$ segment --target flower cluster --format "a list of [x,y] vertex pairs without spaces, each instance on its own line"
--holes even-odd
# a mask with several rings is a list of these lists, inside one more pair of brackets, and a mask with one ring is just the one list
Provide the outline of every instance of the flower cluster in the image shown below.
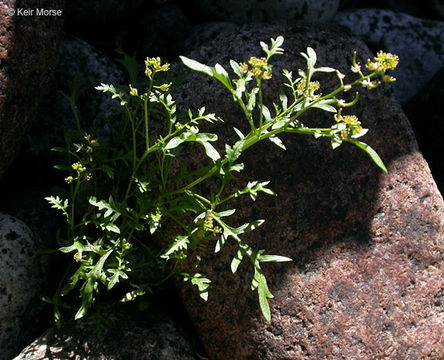
[[161,60],[159,57],[155,58],[151,58],[147,57],[145,61],[145,68],[146,66],[145,74],[147,77],[151,79],[154,73],[159,72],[165,72],[169,70],[170,69],[170,65],[169,63],[161,64]]
[[346,125],[346,129],[345,127],[341,132],[341,137],[344,139],[348,139],[354,135],[356,135],[360,133],[363,129],[361,125],[361,123],[355,115],[347,115],[343,116],[339,113],[334,115],[334,118],[337,124],[341,123]]
[[259,58],[255,57],[251,57],[248,62],[248,64],[244,63],[240,64],[242,72],[246,73],[247,72],[249,71],[249,64],[251,67],[251,73],[255,78],[260,79],[268,80],[271,79],[272,75],[272,66],[268,64],[267,59],[264,57]]
[[308,96],[315,98],[319,96],[314,94],[315,91],[319,90],[320,86],[320,83],[317,81],[311,81],[308,83],[308,87],[306,84],[306,81],[300,81],[297,86],[297,94],[300,96],[302,96],[306,90],[307,87],[308,89]]
[[198,227],[199,227],[197,233],[196,232],[197,237],[201,239],[205,237],[205,235],[209,232],[211,232],[213,236],[214,236],[222,231],[221,230],[218,226],[214,227],[213,217],[212,213],[207,211],[204,218],[199,219],[197,223]]
[[395,55],[381,51],[379,51],[376,57],[374,57],[375,62],[368,61],[366,65],[367,69],[371,71],[376,71],[382,74],[389,70],[394,70],[397,66],[399,63],[399,56]]

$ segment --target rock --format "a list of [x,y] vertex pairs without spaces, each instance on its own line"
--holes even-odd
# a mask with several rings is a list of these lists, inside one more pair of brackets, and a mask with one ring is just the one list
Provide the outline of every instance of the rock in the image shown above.
[[[51,72],[56,60],[56,53],[63,20],[61,16],[9,16],[8,11],[16,12],[19,7],[14,0],[4,0],[0,6],[0,177],[19,151],[23,139],[36,112],[40,100],[46,88],[48,76]],[[26,8],[63,9],[64,0],[47,0],[41,1],[31,0],[26,3]]]
[[440,0],[427,0],[419,2],[412,0],[384,0],[385,5],[396,12],[400,12],[407,13],[414,16],[421,17],[439,19],[444,19],[444,3]]
[[0,335],[0,360],[8,360],[36,335],[36,330],[40,331],[39,326],[41,322],[43,302],[39,299],[43,294],[46,282],[45,277],[45,270],[46,262],[40,253],[41,249],[40,241],[29,229],[24,223],[11,216],[0,212]]
[[392,88],[401,104],[405,104],[424,87],[424,86],[444,64],[444,23],[436,21],[419,19],[406,14],[392,12],[388,10],[374,9],[361,9],[356,11],[346,12],[340,12],[334,17],[335,22],[348,28],[356,35],[361,37],[371,48],[382,49],[397,54],[400,58],[400,65],[393,75],[399,79]]
[[444,66],[434,76],[421,92],[405,106],[405,110],[413,128],[421,150],[430,166],[433,176],[442,194],[444,193],[444,159],[442,154],[444,154],[444,144],[442,140],[444,136],[444,120],[442,116],[442,107],[441,102],[444,97],[444,89],[442,85],[444,81]]
[[150,9],[142,10],[138,17],[135,26],[139,29],[132,36],[135,41],[135,49],[137,49],[137,53],[140,57],[144,58],[148,56],[152,57],[163,56],[177,56],[183,51],[184,43],[191,29],[191,25],[187,17],[184,13],[181,8],[173,4],[166,4]]
[[67,25],[74,28],[99,28],[105,26],[110,28],[111,31],[114,26],[116,26],[126,19],[125,18],[132,14],[137,8],[143,4],[144,0],[129,0],[125,1],[113,0],[98,0],[93,2],[86,0],[81,0],[74,2],[67,2],[66,11]]
[[255,0],[243,1],[242,6],[235,0],[224,1],[198,0],[193,0],[194,6],[211,20],[217,20],[228,21],[242,24],[247,23],[302,20],[309,21],[326,21],[332,18],[338,9],[339,4],[339,0],[319,0],[315,1],[303,0],[277,0],[267,1]]
[[183,47],[189,51],[195,48],[206,45],[210,46],[214,39],[222,33],[229,33],[235,31],[236,24],[230,22],[222,21],[214,21],[211,22],[199,24],[193,27],[190,32],[189,36],[185,42],[185,47]]
[[65,147],[64,128],[73,130],[77,129],[75,118],[69,103],[64,95],[71,95],[69,83],[74,81],[78,90],[78,97],[77,106],[79,111],[81,126],[86,130],[98,129],[100,137],[108,136],[106,122],[103,117],[113,119],[117,113],[111,109],[117,105],[116,100],[112,100],[110,96],[96,90],[95,87],[103,83],[115,85],[124,81],[123,73],[115,63],[87,43],[73,36],[64,35],[59,51],[59,60],[56,68],[51,91],[46,97],[38,112],[36,120],[24,147],[24,159],[35,159],[41,164],[48,164],[51,168],[55,163],[56,155],[49,150],[57,146]]
[[[39,237],[44,247],[53,249],[58,247],[56,243],[56,236],[57,230],[63,226],[64,219],[58,216],[59,214],[56,210],[51,208],[47,201],[44,198],[52,194],[56,193],[55,189],[52,189],[47,186],[43,187],[35,186],[28,186],[24,183],[16,183],[15,186],[8,184],[7,188],[0,187],[0,197],[2,200],[0,204],[0,212],[5,212],[25,223],[30,230]],[[65,194],[59,196],[66,196]]]
[[95,324],[90,320],[84,319],[69,322],[63,325],[59,332],[54,326],[46,332],[23,350],[14,360],[36,360],[52,358],[63,359],[88,359],[92,360],[107,359],[141,359],[160,360],[164,359],[173,360],[192,360],[196,359],[193,347],[183,327],[168,316],[157,309],[143,312],[131,312],[127,310],[117,309],[106,314],[106,324],[101,335],[97,335]]
[[[234,276],[229,267],[237,249],[228,243],[220,253],[213,255],[214,243],[201,253],[200,267],[184,270],[203,273],[212,281],[208,301],[203,302],[194,286],[181,282],[182,299],[211,359],[336,359],[343,358],[438,359],[444,352],[444,333],[442,292],[444,288],[444,205],[427,165],[419,151],[409,123],[387,84],[371,91],[361,90],[360,102],[349,112],[357,115],[371,131],[362,139],[380,154],[388,168],[389,175],[382,174],[363,152],[354,147],[345,145],[333,152],[328,142],[302,136],[281,136],[288,150],[280,151],[271,143],[257,145],[241,156],[246,170],[238,176],[241,184],[249,180],[271,181],[270,186],[279,196],[260,196],[256,202],[241,198],[229,208],[236,207],[238,224],[258,219],[265,219],[264,225],[243,238],[254,248],[293,258],[293,263],[270,264],[263,269],[274,297],[270,301],[272,317],[270,324],[265,323],[258,306],[257,294],[251,291],[252,267],[245,259]],[[282,86],[281,68],[295,70],[306,67],[299,53],[310,46],[318,53],[318,66],[334,66],[347,75],[345,80],[355,78],[349,70],[353,50],[358,52],[361,63],[373,55],[360,40],[333,26],[316,27],[303,24],[285,25],[260,25],[241,26],[234,33],[216,38],[211,45],[185,55],[203,63],[213,65],[218,62],[229,70],[228,59],[246,61],[251,56],[261,56],[259,42],[283,34],[285,54],[275,58],[272,79],[264,90],[265,104],[276,100],[277,88]],[[177,90],[178,109],[197,108],[206,104],[208,113],[214,112],[226,121],[217,131],[219,138],[230,143],[236,140],[233,125],[245,132],[248,125],[223,86],[201,74],[187,72],[189,77]],[[331,114],[311,110],[301,117],[302,123],[315,127],[330,126],[333,121]],[[337,80],[327,75],[319,78],[324,93],[335,88]]]

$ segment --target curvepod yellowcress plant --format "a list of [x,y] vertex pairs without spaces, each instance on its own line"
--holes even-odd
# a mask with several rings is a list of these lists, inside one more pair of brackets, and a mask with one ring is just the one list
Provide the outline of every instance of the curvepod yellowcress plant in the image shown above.
[[[378,154],[368,145],[360,140],[367,132],[355,115],[342,115],[343,109],[355,105],[359,97],[357,92],[353,101],[347,102],[337,96],[358,85],[371,90],[383,82],[395,81],[387,72],[397,67],[398,56],[381,52],[364,66],[370,72],[366,75],[353,53],[351,70],[357,78],[347,84],[340,70],[329,67],[316,67],[317,59],[315,51],[309,47],[301,55],[306,61],[306,71],[299,70],[296,77],[291,71],[283,70],[287,92],[279,91],[279,103],[270,108],[263,103],[262,83],[273,77],[272,57],[283,54],[283,37],[279,36],[268,44],[260,43],[265,56],[251,58],[243,63],[230,60],[232,75],[218,63],[212,67],[181,56],[184,65],[219,81],[242,110],[249,129],[246,135],[234,127],[238,141],[226,143],[223,152],[212,145],[218,139],[217,130],[222,119],[202,108],[195,112],[189,110],[181,115],[171,94],[173,86],[165,75],[171,67],[159,58],[147,58],[145,62],[146,85],[143,90],[138,86],[134,71],[130,71],[132,84],[124,87],[102,84],[96,88],[117,100],[122,120],[117,124],[109,123],[112,130],[110,138],[99,142],[93,135],[83,131],[77,120],[77,134],[65,150],[69,162],[66,179],[70,195],[65,199],[53,196],[46,198],[54,208],[59,209],[66,219],[66,227],[60,233],[60,252],[73,254],[73,260],[68,267],[54,296],[45,300],[54,306],[55,319],[59,324],[61,307],[76,307],[75,319],[83,317],[103,290],[112,290],[119,301],[131,301],[154,291],[172,276],[180,276],[195,286],[204,300],[208,298],[211,280],[196,267],[194,273],[181,273],[178,266],[195,248],[213,246],[217,254],[229,240],[237,244],[237,251],[231,263],[231,272],[236,273],[242,260],[249,262],[254,270],[250,289],[257,291],[261,312],[268,323],[271,317],[268,299],[273,298],[260,265],[265,262],[290,262],[289,257],[265,254],[265,249],[253,249],[244,239],[244,234],[255,230],[265,222],[261,219],[235,227],[230,219],[237,210],[230,204],[238,196],[248,196],[254,201],[262,193],[273,195],[268,183],[251,180],[244,187],[235,182],[235,174],[245,169],[239,158],[243,152],[267,139],[285,151],[285,146],[279,137],[282,133],[302,134],[329,138],[334,149],[346,142],[363,149],[382,171],[388,172]],[[333,114],[330,128],[307,128],[299,119],[309,109],[319,109]],[[192,143],[200,145],[210,163],[189,171],[186,158],[178,157],[179,151]],[[325,95],[320,92],[321,83],[312,80],[315,73],[335,73],[339,87]],[[159,242],[157,235],[169,223],[174,232],[167,242]],[[215,131],[208,133],[199,131],[203,122],[211,123]],[[212,191],[203,192],[200,185],[212,181]],[[181,171],[173,170],[173,159],[181,159]],[[135,59],[125,55],[123,64],[135,63]],[[163,123],[162,134],[153,124]],[[83,188],[88,188],[87,197],[81,194]],[[80,296],[70,296],[74,292]]]

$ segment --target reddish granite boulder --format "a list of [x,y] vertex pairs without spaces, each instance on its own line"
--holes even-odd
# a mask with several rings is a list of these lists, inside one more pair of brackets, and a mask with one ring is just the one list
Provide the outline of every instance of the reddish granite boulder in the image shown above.
[[5,0],[0,3],[0,177],[19,150],[21,142],[35,114],[39,101],[44,93],[49,73],[54,65],[56,60],[57,47],[61,32],[63,20],[62,16],[30,16],[18,15],[18,8],[63,10],[64,0],[32,0],[26,1],[26,6],[13,0]]
[[[274,298],[270,302],[272,314],[271,324],[266,324],[260,313],[256,294],[250,290],[252,271],[250,264],[243,262],[235,276],[231,274],[230,264],[235,248],[227,246],[217,257],[210,253],[202,254],[200,271],[213,280],[208,302],[201,301],[195,288],[185,283],[181,287],[182,298],[211,359],[374,359],[379,358],[402,359],[440,359],[444,353],[443,291],[444,287],[444,205],[428,167],[419,151],[409,123],[388,87],[382,86],[370,92],[362,89],[359,104],[352,110],[370,130],[363,140],[371,145],[381,156],[389,169],[389,175],[382,174],[362,151],[347,144],[332,152],[329,142],[301,136],[281,137],[288,148],[283,152],[270,143],[251,148],[242,156],[246,169],[242,179],[269,180],[278,197],[261,196],[253,205],[247,198],[238,202],[238,215],[241,220],[266,219],[265,224],[248,236],[249,243],[270,253],[292,257],[294,263],[270,264],[264,269]],[[319,66],[335,66],[350,77],[351,55],[355,49],[361,57],[361,63],[372,55],[363,42],[337,27],[303,25],[262,25],[241,27],[186,56],[208,64],[222,63],[228,69],[229,58],[244,61],[253,55],[260,55],[259,41],[283,35],[286,54],[276,59],[273,78],[265,91],[265,101],[275,100],[281,67],[296,71],[305,65],[298,53],[310,46],[317,50]],[[201,74],[192,74],[179,90],[178,103],[198,107],[205,104],[208,110],[226,119],[220,138],[235,140],[232,127],[245,128],[242,116],[223,87]],[[301,120],[309,126],[331,126],[332,116],[318,111],[304,114]],[[320,79],[324,94],[336,81],[327,75]]]

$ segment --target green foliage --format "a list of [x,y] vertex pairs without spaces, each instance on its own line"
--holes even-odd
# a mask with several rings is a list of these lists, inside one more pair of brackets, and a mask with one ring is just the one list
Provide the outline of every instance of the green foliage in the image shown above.
[[[181,273],[179,264],[198,248],[213,245],[217,254],[229,240],[238,246],[230,269],[235,274],[243,260],[250,263],[254,272],[250,289],[257,291],[260,308],[265,319],[269,322],[271,317],[268,299],[272,298],[261,263],[292,261],[288,257],[264,254],[264,250],[254,249],[244,240],[244,235],[262,225],[264,220],[249,221],[237,227],[230,224],[235,211],[229,204],[235,198],[248,195],[254,202],[261,193],[274,195],[267,182],[249,181],[245,187],[238,184],[233,173],[243,171],[244,165],[238,161],[242,153],[257,143],[267,139],[284,151],[285,146],[278,136],[283,133],[305,134],[329,138],[334,149],[346,141],[365,151],[385,173],[386,169],[376,152],[369,145],[357,140],[367,132],[354,115],[342,115],[342,109],[355,105],[358,96],[350,104],[336,97],[358,84],[371,89],[379,84],[371,78],[379,76],[385,81],[393,81],[384,73],[397,65],[397,57],[379,52],[374,62],[366,63],[370,73],[364,76],[354,54],[352,70],[357,74],[357,79],[348,84],[344,84],[344,75],[334,68],[316,67],[317,55],[311,47],[301,54],[306,60],[307,70],[299,70],[296,79],[291,71],[283,70],[287,91],[279,91],[279,103],[267,108],[262,99],[262,82],[272,78],[272,66],[269,62],[273,56],[283,54],[283,38],[271,39],[271,46],[260,42],[266,57],[249,59],[247,63],[230,62],[234,78],[219,64],[211,67],[185,57],[180,58],[186,66],[217,80],[225,87],[242,110],[250,128],[247,135],[234,128],[239,140],[225,145],[223,153],[213,145],[217,138],[217,126],[221,119],[202,108],[195,112],[189,110],[181,116],[170,92],[171,83],[158,80],[169,70],[169,64],[162,64],[160,58],[147,58],[145,62],[146,91],[141,94],[135,84],[134,59],[125,55],[121,63],[129,67],[132,84],[125,88],[103,83],[95,88],[118,100],[122,122],[108,125],[112,128],[110,139],[100,141],[82,131],[77,120],[78,138],[66,150],[70,163],[66,180],[70,188],[70,198],[48,197],[49,203],[66,217],[66,230],[61,238],[62,245],[59,250],[73,255],[74,261],[53,298],[44,300],[54,305],[57,322],[60,318],[60,307],[70,307],[60,300],[75,290],[81,295],[75,319],[83,317],[94,302],[100,291],[118,288],[123,302],[130,301],[154,289],[172,276],[181,276],[195,286],[204,300],[208,299],[211,280],[198,271],[199,263],[195,264],[196,273]],[[331,128],[310,128],[303,125],[298,118],[313,107],[335,114]],[[338,88],[326,95],[318,94],[320,83],[311,79],[315,73],[335,73],[339,83]],[[201,147],[209,161],[197,169],[191,167],[182,150],[194,143]],[[215,133],[200,132],[200,127],[205,121],[215,127]],[[213,192],[200,185],[211,181]],[[227,191],[237,185],[237,191]]]

